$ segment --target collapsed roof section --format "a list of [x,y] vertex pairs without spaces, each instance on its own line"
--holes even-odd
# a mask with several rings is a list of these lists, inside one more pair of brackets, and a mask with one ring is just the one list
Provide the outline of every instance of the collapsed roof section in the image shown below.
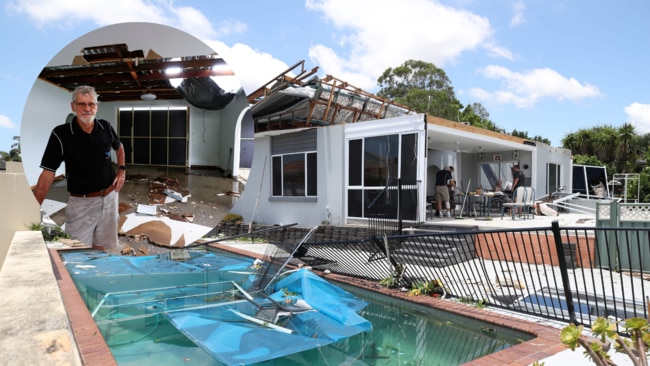
[[255,125],[255,132],[351,123],[395,117],[415,113],[408,107],[374,95],[330,75],[322,79],[314,75],[319,67],[309,70],[304,69],[304,60],[295,64],[248,96]]
[[[211,78],[222,76],[233,76],[234,72],[218,54],[212,54],[176,57],[164,57],[151,50],[145,55],[144,50],[130,50],[125,43],[87,47],[81,50],[81,54],[74,57],[70,65],[47,66],[40,72],[39,79],[70,91],[81,85],[93,85],[99,96],[99,100],[104,102],[140,100],[144,94],[151,95],[153,99],[164,100],[184,99],[189,103],[199,108],[208,109],[219,109],[228,104],[236,94],[226,93]],[[169,80],[178,79],[187,82],[180,91]]]

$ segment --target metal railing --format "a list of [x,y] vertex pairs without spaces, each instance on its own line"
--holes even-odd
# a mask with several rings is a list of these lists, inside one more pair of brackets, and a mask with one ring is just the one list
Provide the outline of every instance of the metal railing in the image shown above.
[[561,227],[554,221],[551,227],[540,228],[455,232],[442,232],[412,235],[403,235],[355,241],[319,243],[305,243],[300,260],[314,268],[393,285],[407,289],[418,282],[441,280],[448,295],[467,301],[483,301],[488,305],[552,319],[590,326],[597,317],[602,316],[623,319],[634,317],[647,318],[646,298],[648,294],[647,282],[650,278],[643,270],[650,257],[646,254],[650,241],[650,228]]
[[385,235],[402,235],[403,222],[420,223],[418,204],[418,199],[419,181],[408,181],[401,179],[389,180],[389,182],[374,198],[368,205],[366,209],[365,216],[368,222],[368,230],[370,238],[379,238]]

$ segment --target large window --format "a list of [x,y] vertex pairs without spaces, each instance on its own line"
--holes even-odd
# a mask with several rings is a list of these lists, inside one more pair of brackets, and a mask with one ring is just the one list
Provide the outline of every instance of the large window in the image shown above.
[[317,190],[316,173],[317,169],[316,158],[317,155],[314,151],[309,153],[304,153],[286,154],[277,156],[273,156],[273,196],[283,196],[287,197],[292,196],[317,196]]
[[313,197],[317,196],[317,164],[316,141],[316,129],[278,136],[273,137],[271,142],[272,158],[272,197]]
[[418,164],[417,147],[417,134],[412,133],[408,134],[395,134],[369,137],[361,139],[348,140],[348,217],[367,217],[368,205],[378,197],[387,185],[397,184],[398,178],[402,183],[407,188],[402,190],[401,204],[415,205],[413,210],[406,210],[415,215],[417,206],[417,168]]
[[188,110],[185,106],[181,108],[123,108],[119,110],[118,129],[119,137],[123,144],[125,149],[126,163],[131,164],[174,166],[186,166],[188,158]]

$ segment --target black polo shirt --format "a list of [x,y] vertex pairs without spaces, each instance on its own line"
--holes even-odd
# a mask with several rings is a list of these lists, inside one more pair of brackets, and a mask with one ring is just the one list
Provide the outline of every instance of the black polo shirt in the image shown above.
[[436,174],[435,185],[438,186],[447,186],[450,179],[451,180],[452,179],[452,175],[449,171],[445,169],[440,169]]
[[72,121],[55,127],[52,131],[41,161],[40,167],[55,172],[64,161],[65,163],[65,173],[67,180],[67,189],[70,193],[79,194],[85,194],[102,190],[107,188],[113,183],[116,174],[111,162],[111,148],[116,150],[122,145],[110,123],[104,120],[95,120],[93,131],[89,134],[83,131],[77,122],[76,116]]

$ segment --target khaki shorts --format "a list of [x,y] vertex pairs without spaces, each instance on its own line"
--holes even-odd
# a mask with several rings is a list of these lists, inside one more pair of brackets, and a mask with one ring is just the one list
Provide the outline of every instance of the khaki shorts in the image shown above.
[[118,252],[118,232],[117,228],[118,220],[118,193],[114,191],[103,197],[93,197],[89,198],[79,197],[69,197],[65,213],[66,218],[65,225],[65,232],[87,245],[100,246],[109,252]]
[[450,201],[449,196],[449,190],[447,186],[435,186],[435,193],[434,197],[437,202],[448,202]]

